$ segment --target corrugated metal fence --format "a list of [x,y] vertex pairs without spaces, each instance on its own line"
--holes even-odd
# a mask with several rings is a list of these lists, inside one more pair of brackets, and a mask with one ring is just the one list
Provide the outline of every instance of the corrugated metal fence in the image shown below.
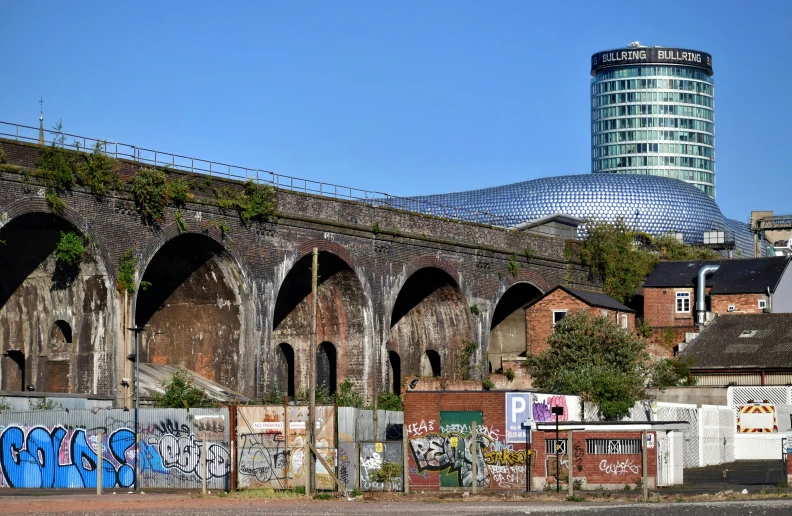
[[[95,409],[91,410],[46,410],[0,413],[0,487],[33,488],[95,488],[97,480],[98,436],[102,430],[102,450],[103,486],[107,488],[129,488],[136,484],[136,457],[134,427],[134,412],[117,409]],[[199,488],[202,482],[201,459],[203,438],[207,439],[207,483],[210,489],[226,489],[230,487],[231,456],[227,409],[141,409],[139,413],[140,455],[137,483],[140,488]],[[201,426],[202,416],[213,416],[211,427]],[[198,436],[196,425],[203,431]]]
[[[339,455],[338,472],[340,481],[350,490],[359,488],[364,491],[403,490],[403,463],[402,436],[404,417],[403,412],[378,410],[377,415],[377,430],[375,436],[374,427],[374,411],[344,407],[338,407],[338,447]],[[374,481],[374,472],[380,469],[382,462],[395,462],[402,466],[402,474],[387,484]]]

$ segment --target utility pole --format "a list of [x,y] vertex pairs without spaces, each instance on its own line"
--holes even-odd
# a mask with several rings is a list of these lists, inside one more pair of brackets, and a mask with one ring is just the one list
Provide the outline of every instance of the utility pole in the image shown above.
[[[312,316],[311,323],[311,332],[309,362],[310,375],[309,386],[309,430],[305,437],[310,440],[308,444],[313,444],[314,439],[316,416],[315,411],[316,367],[317,337],[317,293],[318,271],[318,248],[313,248],[312,265],[312,278],[311,289],[312,295],[311,312]],[[315,484],[315,462],[311,454],[310,445],[306,457],[308,461],[309,487],[309,492],[313,491]]]
[[139,488],[139,475],[140,471],[139,467],[140,463],[140,443],[139,420],[140,390],[139,380],[140,376],[140,333],[144,331],[144,327],[133,326],[127,329],[134,333],[135,337],[135,410],[134,415],[135,437],[135,466],[134,489],[136,492]]

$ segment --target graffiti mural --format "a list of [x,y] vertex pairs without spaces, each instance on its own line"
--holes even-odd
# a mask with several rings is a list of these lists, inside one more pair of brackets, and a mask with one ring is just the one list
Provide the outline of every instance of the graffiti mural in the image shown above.
[[599,470],[607,474],[616,476],[630,474],[636,475],[640,473],[640,467],[630,459],[609,461],[604,459],[599,463]]
[[557,407],[561,407],[564,411],[563,415],[559,416],[559,421],[565,421],[574,420],[580,417],[581,404],[579,396],[532,394],[532,414],[535,421],[540,422],[546,422],[555,421],[555,417],[552,413],[552,408]]
[[[99,459],[96,452],[97,444],[95,435],[91,446],[84,430],[69,431],[61,425],[53,428],[34,427],[26,431],[18,426],[8,426],[0,435],[0,467],[5,484],[10,487],[23,488],[96,488]],[[135,445],[134,433],[126,428],[114,432],[108,437],[101,463],[103,474],[102,487],[130,487],[134,481],[134,470],[125,453]]]
[[[194,475],[197,479],[202,479],[201,462],[201,456],[203,448],[203,442],[196,439],[194,433],[184,437],[177,437],[171,434],[165,434],[159,440],[158,446],[163,466],[167,468],[174,468],[188,475]],[[222,478],[230,472],[230,455],[228,450],[219,444],[208,444],[206,455],[207,478]],[[149,438],[149,444],[156,442],[156,438]]]
[[375,480],[375,474],[381,467],[384,462],[389,462],[402,464],[402,446],[400,442],[382,442],[378,443],[360,443],[360,485],[363,491],[403,491],[403,475],[400,475],[386,486],[384,482],[379,482]]

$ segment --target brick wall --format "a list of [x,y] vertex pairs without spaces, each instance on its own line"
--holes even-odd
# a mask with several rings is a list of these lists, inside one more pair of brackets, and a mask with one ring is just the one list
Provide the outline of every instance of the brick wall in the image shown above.
[[[526,310],[527,353],[532,354],[537,354],[547,349],[547,340],[553,330],[553,311],[565,310],[571,313],[581,310],[588,310],[590,315],[596,316],[605,315],[611,320],[621,325],[621,320],[616,319],[618,314],[619,319],[623,313],[591,306],[561,289],[557,289],[549,294]],[[632,331],[635,327],[635,314],[627,311],[628,321],[628,329]]]
[[[718,314],[738,313],[747,314],[759,314],[764,312],[759,307],[757,302],[761,299],[767,301],[767,297],[763,294],[754,293],[750,294],[733,294],[711,295],[711,311]],[[729,306],[733,306],[737,309],[732,312],[728,311]]]
[[[442,486],[441,475],[452,473],[452,482],[457,481],[456,489],[472,487],[472,465],[470,455],[458,451],[458,447],[472,445],[469,428],[441,427],[441,412],[482,412],[482,426],[477,430],[480,453],[477,457],[479,468],[479,488],[525,490],[526,464],[525,443],[504,443],[506,421],[505,391],[475,392],[410,392],[404,394],[404,414],[408,443],[408,467],[411,490],[437,490],[447,486]],[[589,487],[621,488],[626,484],[635,485],[642,476],[642,454],[589,454],[586,439],[641,439],[641,433],[635,431],[573,432],[573,447],[571,455],[561,454],[561,477],[566,478],[565,464],[572,464],[574,476]],[[541,490],[545,484],[555,482],[552,473],[556,456],[547,457],[545,439],[555,439],[555,432],[534,432],[530,462],[533,489]],[[655,448],[647,450],[647,470],[650,487],[655,484],[657,464]],[[560,432],[560,439],[567,440],[566,432]],[[467,434],[469,442],[463,442]],[[451,446],[455,439],[456,447]]]

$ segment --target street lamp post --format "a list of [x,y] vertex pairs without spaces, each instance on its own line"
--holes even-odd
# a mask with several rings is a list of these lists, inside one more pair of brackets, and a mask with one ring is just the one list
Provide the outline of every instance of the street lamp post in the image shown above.
[[140,391],[139,387],[140,367],[140,334],[144,329],[144,327],[133,326],[127,329],[134,333],[135,337],[135,351],[134,355],[135,363],[135,410],[134,414],[135,448],[135,463],[134,490],[137,491],[139,487],[138,483],[139,473],[139,465],[140,449],[139,444],[140,440],[139,429],[139,411]]
[[559,416],[564,414],[564,410],[563,407],[552,407],[551,410],[552,414],[555,415],[556,431],[555,445],[556,465],[556,483],[557,493],[561,492],[560,491],[560,461],[559,454],[560,450],[559,429]]
[[526,477],[526,492],[531,493],[531,452],[530,448],[532,439],[531,438],[531,434],[532,428],[531,424],[532,420],[531,419],[527,419],[522,423],[525,428],[525,455]]

